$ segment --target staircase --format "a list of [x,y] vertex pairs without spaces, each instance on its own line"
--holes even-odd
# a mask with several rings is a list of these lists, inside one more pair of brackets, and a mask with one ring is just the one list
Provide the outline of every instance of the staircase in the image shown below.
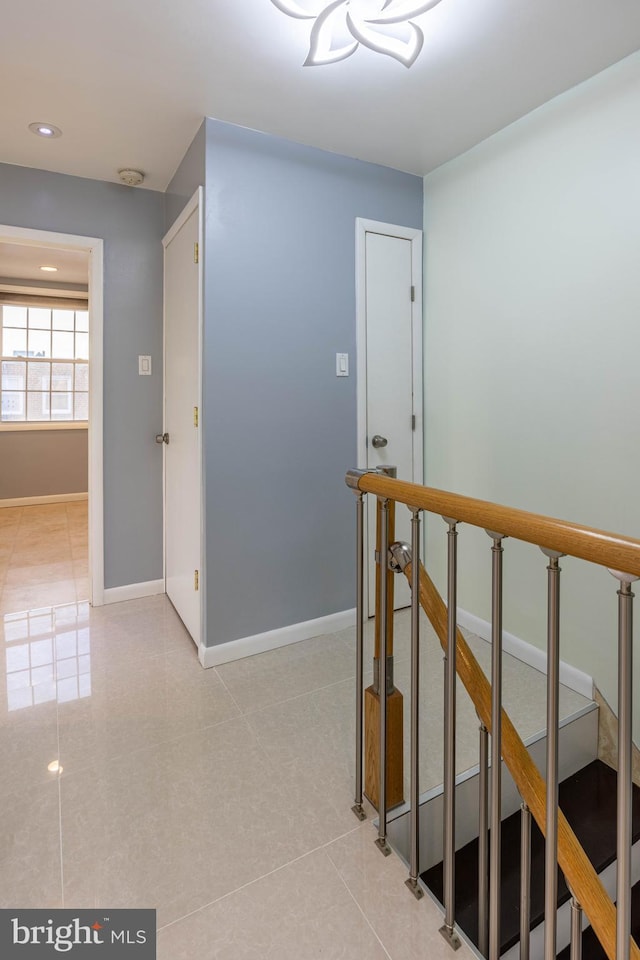
[[[611,895],[615,892],[616,808],[616,772],[598,760],[594,760],[561,783],[559,789],[560,806]],[[501,908],[501,956],[514,960],[519,955],[520,903],[520,815],[518,811],[502,821]],[[478,946],[478,840],[474,839],[457,851],[455,860],[456,882],[456,923],[467,939]],[[544,839],[534,821],[532,825],[531,848],[531,959],[535,960],[543,956],[544,890]],[[568,945],[570,892],[559,870],[558,893],[558,946]],[[638,879],[640,864],[640,789],[633,787],[633,804],[634,881]],[[421,879],[437,900],[443,902],[443,866],[441,862],[421,873]],[[606,955],[589,927],[583,934],[583,960],[604,960]],[[634,937],[640,934],[640,884],[636,883],[633,893],[632,921]],[[558,954],[564,960],[569,960],[569,946]]]
[[[606,956],[602,947],[595,936],[591,928],[589,927],[583,931],[582,942],[582,960],[606,960]],[[632,893],[632,935],[637,942],[640,936],[640,883],[636,883],[633,888]],[[568,946],[558,954],[558,960],[570,960],[570,948]]]
[[[516,959],[520,924],[520,821],[518,796],[531,815],[532,850],[527,842],[527,862],[531,867],[522,896],[532,925],[521,954],[535,960],[561,952],[572,937],[571,956],[578,957],[581,948],[580,925],[588,917],[609,960],[640,960],[640,946],[632,935],[632,900],[637,906],[640,874],[640,800],[632,788],[633,620],[633,583],[640,580],[640,540],[396,479],[388,466],[379,470],[349,470],[345,481],[356,494],[356,740],[355,816],[363,820],[363,775],[374,770],[378,815],[376,847],[386,857],[390,844],[408,860],[407,888],[419,899],[425,882],[445,902],[443,937],[455,948],[458,928],[471,944],[478,939],[476,899],[482,894],[491,957]],[[571,732],[559,715],[561,558],[566,556],[593,565],[617,581],[617,652],[611,644],[618,675],[618,776],[595,759],[597,738],[579,739],[593,754],[580,757],[563,746]],[[503,569],[504,539],[523,542],[546,567],[546,656],[540,659],[546,672],[546,731],[535,745],[522,738],[503,702]],[[483,531],[490,538],[491,592],[491,675],[482,667],[457,623],[458,525]],[[433,674],[421,668],[420,608],[426,614],[444,653],[444,785],[420,797],[421,691]],[[402,809],[389,810],[394,771],[403,771],[403,725],[388,723],[395,696],[393,654],[393,574],[404,574],[411,587],[409,799]],[[377,698],[377,713],[364,711],[364,595],[364,536],[365,494],[376,497],[376,609],[372,696]],[[457,687],[468,694],[479,724],[478,767],[456,776]],[[438,516],[446,522],[446,601],[421,559],[421,516]],[[393,540],[396,503],[411,510],[411,545]],[[488,848],[493,859],[487,869],[489,883],[478,884],[478,824],[480,819],[484,870]],[[590,704],[570,720],[593,721],[596,704]],[[543,930],[545,910],[553,914],[553,929]],[[535,755],[547,737],[545,762]],[[494,828],[492,842],[486,844],[488,823]],[[566,877],[555,876],[556,861]],[[437,865],[444,850],[445,865]],[[534,823],[545,832],[545,842]]]

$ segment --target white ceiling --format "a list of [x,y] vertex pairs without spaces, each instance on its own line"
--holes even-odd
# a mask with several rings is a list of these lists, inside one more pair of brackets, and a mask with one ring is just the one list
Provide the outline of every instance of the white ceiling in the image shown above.
[[[117,180],[117,169],[130,166],[146,172],[145,187],[164,190],[204,116],[210,116],[418,174],[427,172],[543,103],[640,48],[640,0],[445,0],[415,19],[425,33],[425,48],[411,69],[361,46],[351,58],[328,66],[304,67],[311,21],[289,18],[267,0],[113,0],[100,4],[79,0],[14,0],[3,9],[0,67],[0,161],[105,180]],[[63,138],[47,141],[30,133],[26,127],[32,121],[48,121],[63,129]],[[306,9],[323,9],[323,0],[298,0]]]
[[[40,282],[49,286],[60,284],[88,284],[88,252],[84,251],[52,248],[7,242],[2,241],[0,245],[0,278]],[[54,266],[58,268],[57,273],[40,271],[42,265]]]

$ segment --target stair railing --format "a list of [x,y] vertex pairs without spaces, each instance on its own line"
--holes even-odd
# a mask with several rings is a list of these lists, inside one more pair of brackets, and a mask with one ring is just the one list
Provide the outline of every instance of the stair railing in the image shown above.
[[[412,708],[411,725],[410,852],[409,886],[419,897],[418,762],[419,660],[418,600],[434,628],[445,653],[445,740],[443,857],[445,923],[441,931],[454,950],[461,944],[455,929],[455,677],[459,676],[474,704],[480,723],[479,948],[491,960],[500,960],[500,879],[501,757],[510,772],[522,798],[521,957],[528,958],[528,872],[530,868],[530,816],[534,817],[545,839],[545,960],[556,960],[557,863],[561,867],[572,895],[571,960],[579,960],[583,909],[609,960],[640,960],[640,950],[631,935],[632,672],[632,582],[640,578],[640,541],[627,537],[394,479],[377,471],[349,470],[346,481],[358,497],[357,678],[356,794],[354,812],[363,819],[362,774],[363,754],[362,695],[364,600],[363,499],[368,493],[377,497],[382,518],[376,555],[380,584],[386,584],[388,569],[404,573],[412,588],[411,623]],[[564,554],[603,566],[618,580],[618,695],[617,906],[613,903],[558,804],[558,740],[560,559]],[[547,746],[546,785],[502,705],[502,580],[503,540],[509,536],[539,546],[548,559],[547,670]],[[492,541],[492,653],[490,684],[456,624],[457,562],[457,524],[466,523],[485,530]],[[447,607],[419,559],[420,515],[423,511],[441,515],[448,526]],[[386,836],[387,736],[387,697],[381,695],[379,713],[379,813],[378,846],[387,854]],[[404,503],[412,514],[412,546],[390,542],[387,521],[389,504]],[[386,636],[387,620],[394,615],[385,596],[378,597],[377,616],[382,615],[378,629]],[[487,813],[489,734],[491,743],[491,811]]]

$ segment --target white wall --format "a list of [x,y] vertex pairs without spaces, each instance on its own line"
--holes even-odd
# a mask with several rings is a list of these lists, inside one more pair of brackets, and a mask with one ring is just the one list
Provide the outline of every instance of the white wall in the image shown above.
[[[640,54],[636,54],[541,108],[425,178],[426,310],[426,482],[430,485],[640,537]],[[610,702],[616,705],[616,583],[605,570],[567,559],[563,560],[562,658],[592,675]],[[545,645],[546,563],[537,549],[505,540],[505,629],[541,647]],[[484,534],[461,528],[460,606],[490,620],[490,541]],[[433,520],[429,527],[430,560],[443,586],[444,523]],[[637,697],[635,740],[640,743],[640,701]]]

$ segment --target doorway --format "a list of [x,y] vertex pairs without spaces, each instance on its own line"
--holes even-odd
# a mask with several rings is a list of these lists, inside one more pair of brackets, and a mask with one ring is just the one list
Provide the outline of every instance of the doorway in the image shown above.
[[[44,450],[55,451],[56,435],[67,438],[70,451],[77,451],[81,431],[86,433],[86,461],[88,504],[82,501],[83,491],[72,491],[68,494],[4,498],[4,506],[25,512],[24,522],[42,529],[45,540],[48,528],[61,531],[65,518],[68,523],[68,536],[81,538],[85,529],[88,540],[88,559],[85,566],[80,562],[82,550],[76,549],[77,588],[93,606],[104,603],[102,425],[102,340],[103,260],[102,239],[0,225],[0,248],[4,254],[1,287],[3,303],[3,341],[2,388],[3,410],[0,426],[0,438],[44,438]],[[26,470],[38,470],[35,458],[24,465]],[[21,446],[35,457],[33,443]],[[57,601],[51,591],[52,606]]]
[[[358,218],[356,222],[357,328],[358,465],[369,469],[384,465],[395,465],[399,479],[423,483],[423,400],[422,379],[423,357],[422,318],[422,231]],[[375,563],[373,553],[375,541],[375,498],[368,497],[365,548],[368,562],[365,566],[367,604],[370,617],[375,613]],[[399,505],[396,517],[395,539],[410,541],[410,515],[406,509]],[[409,584],[399,577],[395,591],[395,609],[407,606],[410,602]]]

